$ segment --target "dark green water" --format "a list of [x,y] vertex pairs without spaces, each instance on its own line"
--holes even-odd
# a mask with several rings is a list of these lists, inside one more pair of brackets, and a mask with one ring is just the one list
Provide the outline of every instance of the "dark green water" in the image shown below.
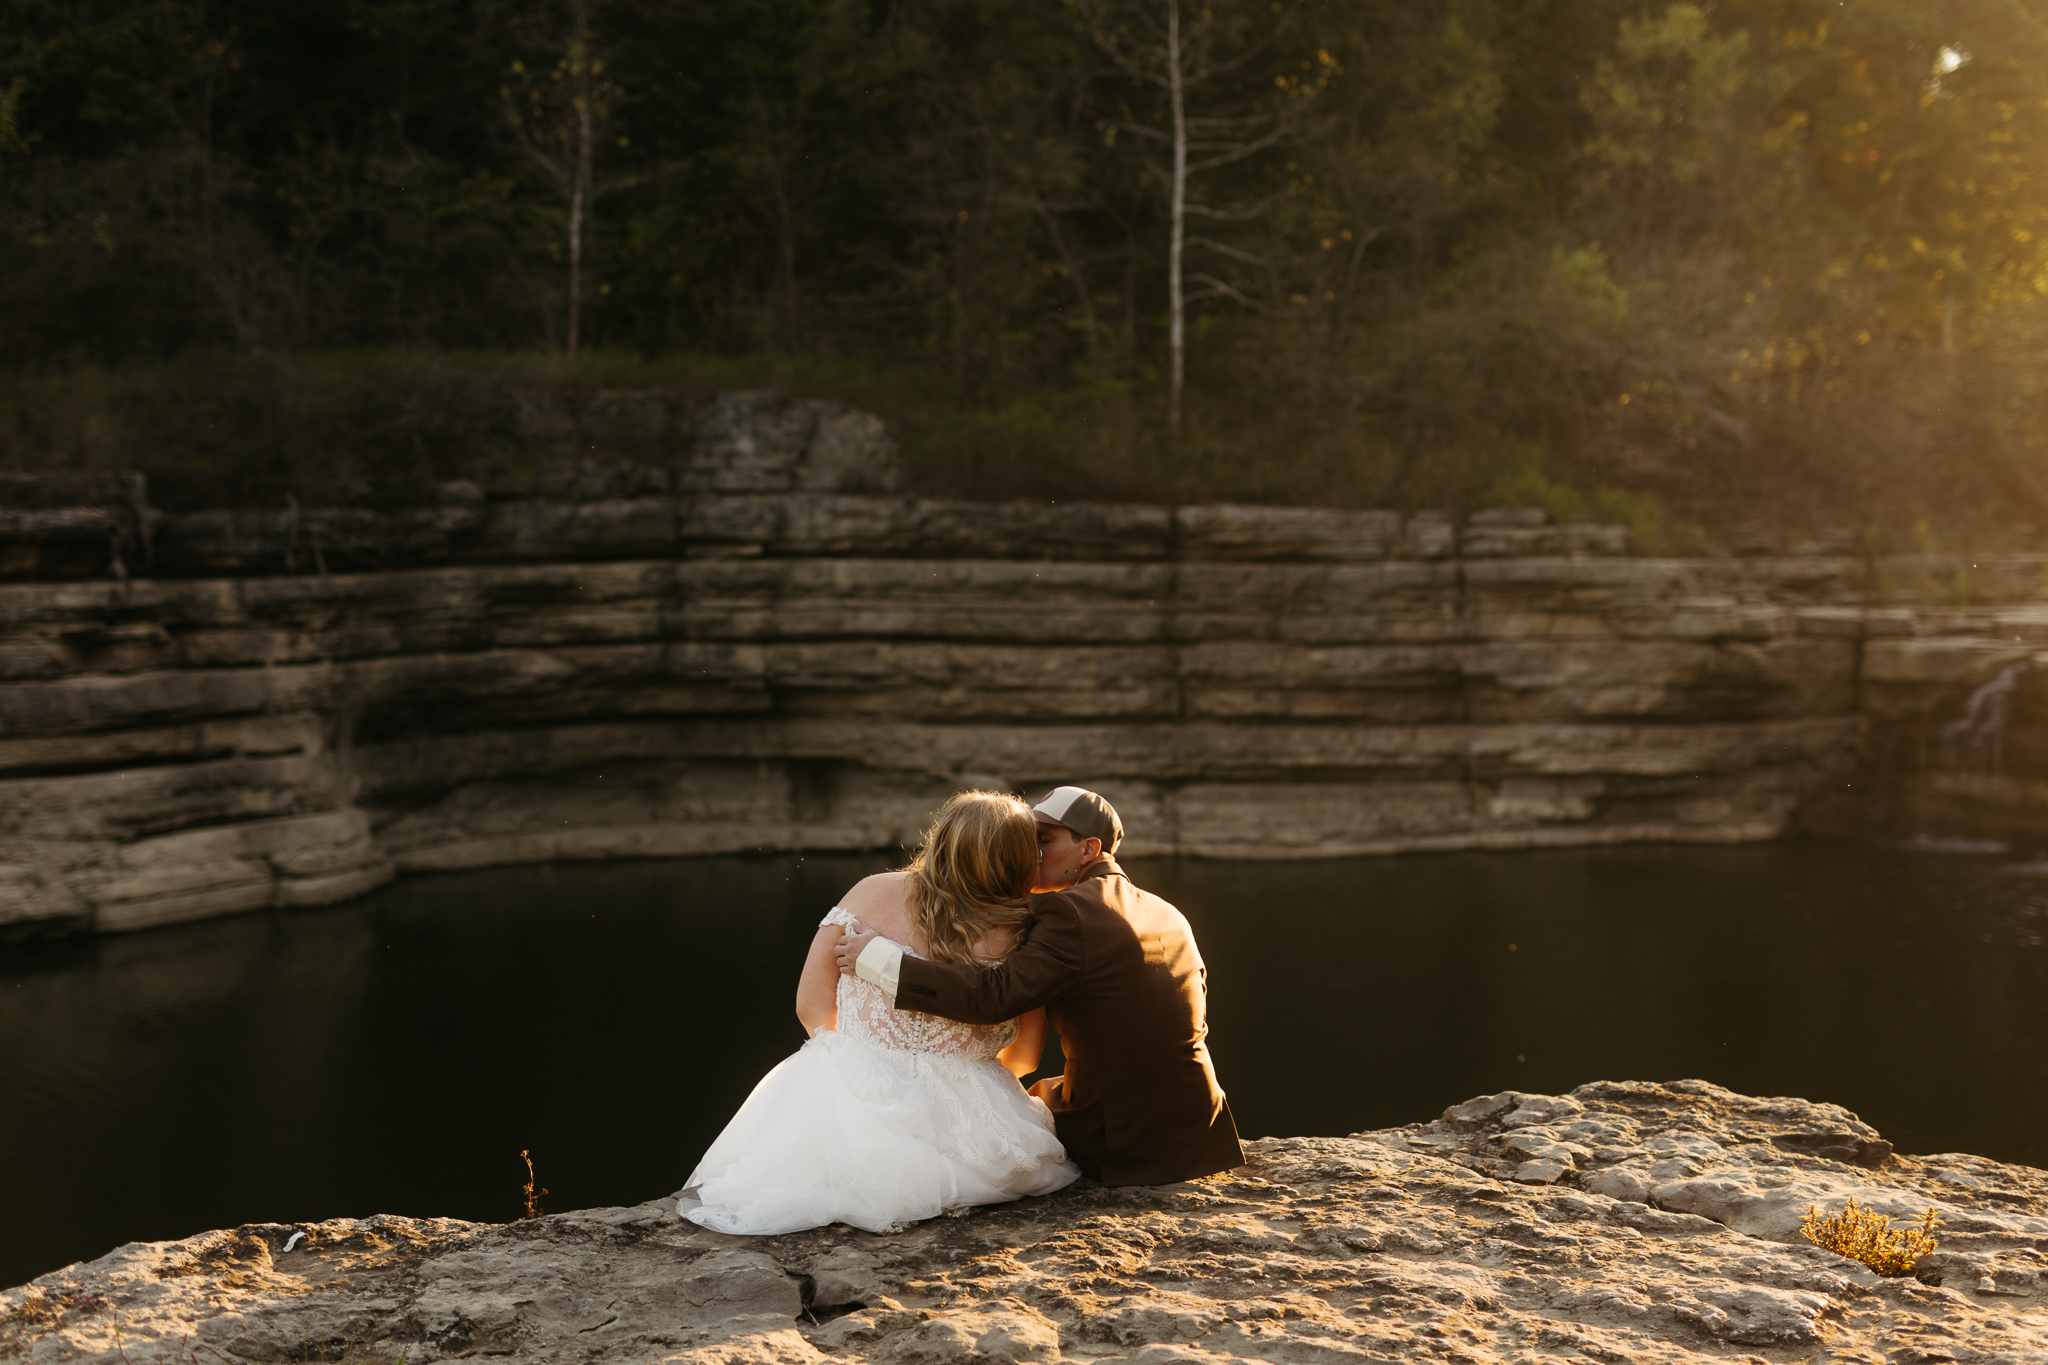
[[[0,950],[0,1285],[138,1240],[176,1237],[218,1226],[388,1212],[502,1220],[519,1212],[520,1148],[532,1149],[550,1209],[633,1202],[672,1191],[762,1072],[802,1041],[791,1006],[803,945],[839,893],[879,857],[741,858],[517,869],[409,880],[341,908],[261,914],[127,936]],[[1554,1092],[1594,1079],[1702,1077],[1747,1093],[1800,1095],[1848,1104],[1906,1151],[1960,1150],[2048,1166],[2048,864],[1800,841],[1734,849],[1659,847],[1296,863],[1131,861],[1134,878],[1182,906],[1210,963],[1214,1055],[1245,1135],[1350,1132],[1434,1117],[1446,1104],[1507,1087]]]

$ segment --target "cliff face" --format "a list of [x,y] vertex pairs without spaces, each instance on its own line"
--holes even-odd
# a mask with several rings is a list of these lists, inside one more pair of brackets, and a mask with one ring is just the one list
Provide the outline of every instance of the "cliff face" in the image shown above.
[[[679,1221],[669,1197],[631,1208],[587,1210],[501,1226],[390,1217],[205,1233],[181,1242],[131,1245],[0,1294],[0,1356],[46,1365],[129,1365],[140,1360],[431,1362],[452,1358],[802,1365],[820,1361],[981,1362],[1455,1361],[1974,1361],[2031,1365],[2048,1356],[2048,1175],[1967,1156],[1903,1157],[1838,1105],[1745,1097],[1697,1080],[1667,1084],[1593,1083],[1562,1097],[1508,1093],[1455,1105],[1440,1121],[1342,1138],[1268,1138],[1248,1144],[1249,1166],[1207,1180],[1154,1188],[1106,1189],[1093,1185],[877,1236],[837,1226],[771,1238],[724,1237]],[[1904,1279],[1885,1279],[1802,1240],[1796,1226],[1809,1202],[1831,1211],[1847,1200],[1913,1220],[1932,1207],[1944,1221],[1941,1248]]]
[[566,454],[496,485],[448,484],[434,508],[156,514],[130,485],[95,505],[0,514],[0,930],[127,929],[252,908],[340,900],[404,871],[567,858],[895,846],[956,786],[1092,784],[1120,806],[1134,852],[1273,857],[1645,840],[1731,841],[1774,837],[1805,808],[1831,828],[1860,827],[1901,807],[1858,804],[1889,757],[2048,634],[2040,558],[1869,561],[1825,556],[1677,561],[1630,558],[1618,528],[1547,525],[1539,513],[1483,513],[1461,528],[1438,516],[1314,509],[946,503],[885,491],[899,479],[885,431],[861,413],[740,393],[714,403],[659,459]]

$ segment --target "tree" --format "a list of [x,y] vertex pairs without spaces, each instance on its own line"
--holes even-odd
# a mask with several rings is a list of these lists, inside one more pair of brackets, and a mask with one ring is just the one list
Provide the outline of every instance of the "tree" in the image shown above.
[[[1262,215],[1266,205],[1230,206],[1190,202],[1187,191],[1192,177],[1240,163],[1282,142],[1301,128],[1308,102],[1336,73],[1326,49],[1304,65],[1312,79],[1284,71],[1247,101],[1240,81],[1204,113],[1190,112],[1190,99],[1232,77],[1240,77],[1276,47],[1284,26],[1274,23],[1255,35],[1248,14],[1218,5],[1204,5],[1189,23],[1183,21],[1181,0],[1162,0],[1114,10],[1100,0],[1092,0],[1083,10],[1092,39],[1126,81],[1154,87],[1164,97],[1164,127],[1139,119],[1126,103],[1099,124],[1109,141],[1124,132],[1165,149],[1168,160],[1162,177],[1168,202],[1169,430],[1180,430],[1185,379],[1185,320],[1187,304],[1216,296],[1248,301],[1242,291],[1208,271],[1195,274],[1196,292],[1187,294],[1183,264],[1188,216],[1239,222]],[[1245,252],[1204,236],[1193,243],[1245,260]]]
[[556,55],[552,66],[537,71],[522,60],[511,61],[500,92],[506,118],[518,144],[563,200],[567,227],[568,285],[566,351],[573,358],[578,351],[582,305],[585,227],[598,197],[638,179],[598,180],[595,161],[623,92],[605,73],[606,61],[596,53],[595,10],[603,0],[562,0],[525,15],[515,26],[532,47]]

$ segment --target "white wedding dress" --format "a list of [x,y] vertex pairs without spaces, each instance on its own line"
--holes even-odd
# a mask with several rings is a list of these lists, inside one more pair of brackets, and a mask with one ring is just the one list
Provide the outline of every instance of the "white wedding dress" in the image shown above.
[[[837,1031],[821,1031],[764,1077],[706,1153],[686,1185],[678,1210],[683,1217],[717,1231],[757,1235],[788,1232],[838,1222],[881,1233],[942,1213],[1060,1190],[1080,1175],[1056,1137],[1051,1113],[996,1058],[1017,1036],[1016,1022],[977,1027],[895,1007],[882,990],[858,978],[841,976],[837,990]],[[852,915],[835,907],[820,924],[857,925]]]

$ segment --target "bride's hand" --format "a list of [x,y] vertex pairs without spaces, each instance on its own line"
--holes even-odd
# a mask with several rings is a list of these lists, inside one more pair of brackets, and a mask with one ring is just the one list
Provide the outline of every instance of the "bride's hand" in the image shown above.
[[849,977],[855,975],[855,965],[863,949],[881,935],[863,924],[856,929],[849,929],[841,938],[835,948],[840,974]]

